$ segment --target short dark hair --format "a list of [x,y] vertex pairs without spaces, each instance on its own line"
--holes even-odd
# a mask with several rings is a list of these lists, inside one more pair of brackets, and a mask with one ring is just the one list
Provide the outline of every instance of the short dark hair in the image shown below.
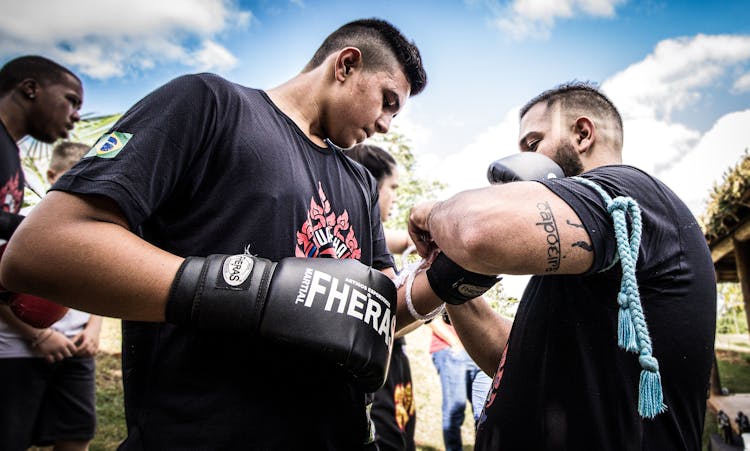
[[559,102],[564,111],[574,113],[594,112],[603,119],[611,122],[616,128],[616,134],[621,146],[622,141],[623,125],[621,115],[610,99],[600,91],[596,83],[585,81],[571,81],[557,86],[538,95],[525,104],[520,110],[519,117],[523,118],[534,105],[545,101],[548,108]]
[[28,55],[13,59],[5,64],[0,70],[0,96],[9,92],[25,79],[30,78],[36,80],[41,84],[63,82],[65,73],[71,76],[80,82],[80,80],[72,71],[53,61],[44,57],[35,55]]
[[57,172],[61,172],[66,171],[74,165],[90,150],[91,146],[83,143],[70,141],[62,141],[53,148],[52,157],[50,161],[49,168]]
[[380,19],[373,18],[354,21],[342,26],[326,38],[303,70],[305,72],[319,66],[331,53],[349,46],[358,48],[362,52],[364,64],[372,69],[387,67],[392,55],[398,61],[410,85],[410,97],[419,94],[426,86],[427,78],[419,50],[413,42],[406,39],[398,29],[388,22]]
[[364,166],[373,176],[376,180],[379,188],[385,178],[393,174],[393,169],[397,166],[397,162],[390,153],[380,147],[373,145],[360,143],[344,151],[346,155]]

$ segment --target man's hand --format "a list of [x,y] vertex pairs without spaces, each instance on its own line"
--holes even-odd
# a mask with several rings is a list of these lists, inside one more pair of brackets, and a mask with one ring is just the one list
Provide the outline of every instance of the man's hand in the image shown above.
[[431,236],[429,226],[429,217],[433,208],[437,202],[435,201],[430,201],[415,205],[411,210],[409,219],[408,230],[412,240],[416,247],[418,254],[423,258],[427,258],[435,253],[437,246]]
[[47,329],[51,331],[48,337],[44,338],[38,343],[37,347],[47,362],[53,363],[73,356],[76,351],[76,346],[73,341],[69,339],[63,334],[53,329]]
[[98,350],[99,342],[98,334],[94,335],[91,331],[85,329],[71,339],[76,344],[75,355],[81,357],[93,357]]

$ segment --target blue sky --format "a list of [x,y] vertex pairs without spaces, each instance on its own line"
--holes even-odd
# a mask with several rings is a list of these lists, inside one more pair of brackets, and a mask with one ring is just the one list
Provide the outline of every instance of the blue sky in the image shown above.
[[596,81],[621,109],[625,125],[624,161],[656,174],[682,196],[697,215],[702,213],[710,188],[750,145],[750,3],[746,0],[705,1],[609,0],[322,1],[134,0],[127,1],[69,0],[64,2],[3,0],[0,22],[0,63],[27,52],[46,55],[72,68],[85,81],[84,113],[120,113],[157,86],[183,73],[211,71],[253,88],[272,88],[298,73],[327,34],[349,20],[376,16],[391,21],[420,47],[429,78],[427,90],[410,101],[393,124],[410,138],[422,175],[449,183],[446,195],[457,190],[486,185],[485,173],[488,162],[516,151],[517,108],[539,92],[571,79]]

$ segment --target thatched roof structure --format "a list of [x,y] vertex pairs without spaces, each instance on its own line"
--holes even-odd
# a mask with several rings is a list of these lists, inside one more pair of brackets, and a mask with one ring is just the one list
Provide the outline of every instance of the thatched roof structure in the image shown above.
[[736,165],[725,172],[723,182],[714,186],[705,212],[699,219],[711,251],[719,282],[738,282],[734,250],[733,238],[743,242],[750,238],[750,156],[746,148],[744,155]]

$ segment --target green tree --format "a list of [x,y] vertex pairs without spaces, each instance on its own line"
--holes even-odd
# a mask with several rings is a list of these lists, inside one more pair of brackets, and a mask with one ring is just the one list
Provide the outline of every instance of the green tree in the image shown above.
[[401,229],[406,229],[408,222],[410,207],[422,201],[434,200],[437,196],[447,185],[439,181],[420,177],[417,173],[417,160],[413,152],[410,140],[395,127],[391,132],[373,139],[373,143],[383,148],[393,155],[399,165],[399,187],[397,191],[398,199],[395,212],[385,224],[386,228]]
[[745,314],[744,301],[740,285],[737,283],[719,283],[717,286],[718,295],[723,299],[723,305],[718,313],[717,324],[717,333],[732,334],[748,334],[748,328],[747,318]]

